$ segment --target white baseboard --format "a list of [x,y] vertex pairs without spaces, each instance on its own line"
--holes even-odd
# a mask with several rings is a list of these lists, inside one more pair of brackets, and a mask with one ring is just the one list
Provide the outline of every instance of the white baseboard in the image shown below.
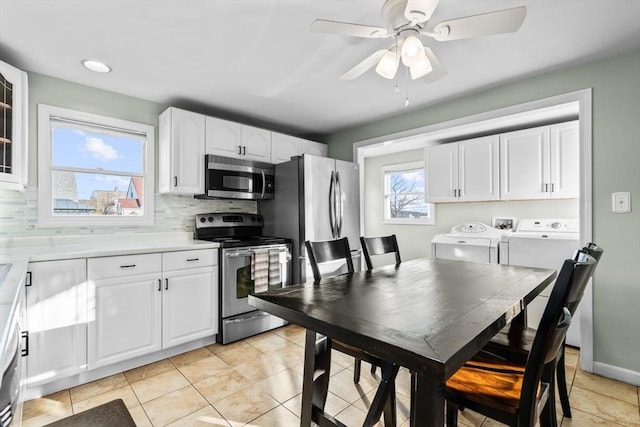
[[599,362],[594,362],[593,367],[594,373],[605,377],[620,381],[637,386],[640,386],[640,372],[638,372],[606,364]]

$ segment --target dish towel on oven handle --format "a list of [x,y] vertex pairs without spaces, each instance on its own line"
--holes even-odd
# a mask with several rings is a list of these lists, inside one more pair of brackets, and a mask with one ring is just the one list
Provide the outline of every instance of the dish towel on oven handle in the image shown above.
[[282,251],[279,249],[269,249],[268,253],[269,257],[268,280],[268,285],[270,286],[277,285],[281,284],[282,280],[280,270],[280,259]]
[[256,249],[253,253],[251,259],[251,277],[254,281],[254,293],[264,292],[268,290],[269,262],[269,251],[266,249]]

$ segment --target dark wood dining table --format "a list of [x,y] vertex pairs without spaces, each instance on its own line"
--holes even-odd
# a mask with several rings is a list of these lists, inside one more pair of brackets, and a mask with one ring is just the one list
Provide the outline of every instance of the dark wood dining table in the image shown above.
[[[402,263],[327,279],[318,284],[309,283],[261,293],[249,297],[249,304],[307,329],[305,352],[305,383],[303,387],[301,426],[307,426],[323,409],[326,396],[306,382],[313,377],[313,367],[308,364],[312,352],[317,353],[318,348],[308,334],[319,334],[357,348],[395,365],[406,367],[415,374],[414,399],[412,406],[411,426],[443,426],[445,407],[444,391],[446,381],[510,321],[524,321],[525,306],[555,279],[555,270],[421,258]],[[322,357],[331,359],[329,351]]]

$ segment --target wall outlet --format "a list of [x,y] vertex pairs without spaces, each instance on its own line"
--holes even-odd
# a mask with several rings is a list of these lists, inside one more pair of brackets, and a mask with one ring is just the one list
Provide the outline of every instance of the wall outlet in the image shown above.
[[617,213],[627,213],[631,212],[631,207],[630,192],[617,192],[612,194],[612,212]]

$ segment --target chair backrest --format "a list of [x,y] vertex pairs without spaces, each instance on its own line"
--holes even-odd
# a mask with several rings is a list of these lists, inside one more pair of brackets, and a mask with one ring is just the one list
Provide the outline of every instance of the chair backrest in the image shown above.
[[318,265],[327,262],[342,259],[346,262],[348,273],[353,273],[354,269],[348,239],[346,237],[338,240],[322,241],[306,241],[305,243],[313,273],[315,282],[319,282],[321,280],[322,276]]
[[604,251],[601,247],[594,243],[590,242],[582,249],[585,252],[590,255],[598,261],[599,261]]
[[536,403],[539,383],[542,378],[545,365],[554,360],[564,340],[571,321],[571,313],[567,306],[571,295],[581,295],[596,265],[596,260],[581,249],[576,259],[567,259],[561,268],[538,327],[526,365],[520,401],[520,425],[535,425],[536,409]]
[[[585,254],[590,256],[594,259],[596,263],[591,274],[594,272],[604,251],[601,247],[593,243],[588,243],[585,247],[578,251],[576,253],[574,260],[579,262],[584,258]],[[573,317],[583,296],[586,285],[582,288],[578,287],[572,287],[565,306],[566,306]]]
[[389,236],[375,237],[368,238],[361,236],[360,239],[363,253],[368,270],[373,269],[371,258],[372,255],[380,255],[388,253],[395,253],[396,265],[401,263],[401,259],[396,237],[396,235],[394,234]]

